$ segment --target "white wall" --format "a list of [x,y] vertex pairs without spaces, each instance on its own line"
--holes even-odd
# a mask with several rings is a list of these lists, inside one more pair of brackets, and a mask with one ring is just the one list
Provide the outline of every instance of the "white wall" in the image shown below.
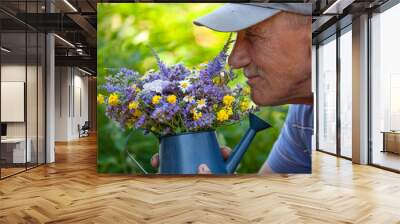
[[[25,82],[7,82],[1,81],[1,109],[2,107],[1,114],[1,122],[25,122],[24,113],[25,104],[24,106],[25,99]],[[33,106],[36,108],[36,105]]]
[[76,75],[77,70],[75,70],[74,81],[73,86],[74,84],[74,106],[73,111],[76,113],[73,113],[71,136],[78,137],[79,133],[77,128],[78,124],[83,125],[85,121],[88,121],[88,78],[86,77],[80,76],[84,74],[82,73],[78,72],[78,75]]
[[68,141],[79,138],[78,128],[78,124],[83,125],[88,119],[88,78],[84,76],[84,73],[80,72],[78,69],[70,67],[56,67],[56,75],[55,108],[55,117],[56,123],[55,141]]
[[[25,82],[25,76],[26,72],[25,69],[26,69],[25,65],[11,64],[7,64],[9,65],[2,65],[1,68],[1,81],[12,81]],[[7,125],[7,136],[10,137],[25,137],[25,122],[8,122]],[[1,110],[7,110],[7,108],[1,108]]]
[[68,94],[69,90],[68,91],[70,80],[68,73],[69,69],[66,67],[56,67],[55,70],[55,141],[68,141],[68,115],[69,117],[68,110],[69,107],[68,102],[69,98]]
[[[37,105],[36,90],[36,82],[38,81],[31,77],[33,73],[36,78],[36,66],[28,66],[17,64],[5,64],[1,66],[1,82],[22,82],[26,83],[25,77],[26,75],[26,70],[28,73],[27,102],[27,114],[28,136],[34,132],[29,130],[34,130],[36,136],[36,126],[37,120],[36,109]],[[8,137],[25,137],[25,122],[7,122],[7,132]],[[10,108],[2,108],[2,110],[7,110]],[[39,107],[43,106],[41,103]],[[1,97],[6,97],[5,95]],[[24,110],[24,108],[21,109]]]
[[[1,67],[1,82],[22,82],[26,83],[26,107],[25,104],[25,99],[21,108],[2,107],[1,109],[3,113],[17,113],[11,110],[20,110],[19,113],[26,114],[26,121],[23,114],[23,118],[21,122],[5,122],[7,125],[7,138],[25,138],[26,135],[30,144],[32,159],[31,161],[36,162],[37,157],[39,159],[38,163],[44,163],[45,144],[44,133],[45,135],[44,127],[45,123],[44,116],[44,94],[45,90],[43,88],[44,84],[43,80],[44,76],[41,67],[13,63],[15,64],[3,64]],[[19,94],[24,94],[24,89],[19,90]],[[2,95],[2,98],[10,98],[6,95]],[[8,94],[3,91],[6,89],[2,89],[2,94]],[[27,82],[25,79],[27,76]]]

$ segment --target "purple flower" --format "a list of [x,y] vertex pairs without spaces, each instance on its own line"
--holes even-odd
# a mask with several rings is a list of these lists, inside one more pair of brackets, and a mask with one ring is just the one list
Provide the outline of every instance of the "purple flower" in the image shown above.
[[168,67],[162,62],[155,50],[151,48],[152,52],[155,57],[157,61],[157,63],[161,73],[164,77],[168,77],[169,71]]
[[146,116],[145,115],[141,115],[143,116],[140,116],[135,125],[135,129],[136,127],[137,129],[142,127],[144,124],[146,120]]
[[152,112],[151,117],[153,119],[161,123],[169,123],[169,122],[175,115],[180,109],[180,107],[176,104],[171,104],[164,101],[163,100],[157,108]]
[[224,68],[226,63],[227,56],[227,52],[232,41],[231,40],[231,35],[230,35],[227,41],[222,50],[214,59],[209,62],[204,70],[200,71],[200,76],[204,76],[208,78],[208,79],[212,79],[215,75],[220,73]]

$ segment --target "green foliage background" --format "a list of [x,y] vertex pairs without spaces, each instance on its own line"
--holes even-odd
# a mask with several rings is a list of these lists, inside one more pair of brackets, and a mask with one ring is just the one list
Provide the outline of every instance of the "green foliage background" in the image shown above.
[[[98,93],[105,92],[100,88],[104,83],[106,76],[112,73],[113,69],[124,67],[138,71],[142,74],[149,69],[157,69],[156,62],[148,46],[153,47],[159,54],[161,59],[168,64],[183,62],[186,66],[191,67],[210,60],[220,51],[229,34],[212,31],[206,28],[193,25],[193,20],[212,11],[220,6],[220,4],[210,3],[187,3],[175,4],[167,3],[163,4],[145,3],[103,3],[98,5],[98,81]],[[126,173],[143,174],[140,168],[126,155],[126,150],[133,154],[136,160],[150,173],[154,173],[158,171],[150,166],[150,157],[158,151],[158,141],[153,135],[145,135],[140,131],[132,130],[124,131],[106,117],[104,105],[98,105],[98,172],[105,173]],[[287,106],[277,107],[262,108],[258,115],[270,123],[273,127],[257,135],[239,166],[238,173],[256,173],[267,158],[269,152],[278,136],[287,112]],[[248,126],[247,121],[240,124],[234,125],[217,130],[219,142],[232,148],[238,143]],[[236,71],[240,74],[239,82],[246,82],[240,71]]]

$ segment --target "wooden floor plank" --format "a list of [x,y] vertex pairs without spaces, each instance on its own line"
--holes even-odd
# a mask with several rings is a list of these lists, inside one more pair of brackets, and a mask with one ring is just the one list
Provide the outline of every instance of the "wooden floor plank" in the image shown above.
[[400,223],[400,175],[373,167],[353,164],[349,161],[318,152],[313,152],[313,175],[293,175],[285,176],[275,175],[260,177],[255,175],[245,176],[208,178],[204,177],[165,177],[155,178],[100,174],[96,174],[96,140],[94,136],[65,144],[56,144],[56,163],[42,166],[0,181],[0,223]]

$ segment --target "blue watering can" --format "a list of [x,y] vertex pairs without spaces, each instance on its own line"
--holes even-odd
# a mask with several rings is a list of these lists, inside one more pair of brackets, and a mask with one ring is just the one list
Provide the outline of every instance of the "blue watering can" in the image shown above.
[[159,170],[160,174],[197,174],[199,165],[202,164],[207,164],[213,174],[231,174],[235,171],[248,147],[258,131],[271,127],[268,123],[264,121],[255,115],[251,113],[249,115],[250,126],[242,139],[232,152],[228,159],[224,162],[216,136],[215,131],[192,132],[160,137],[160,147],[159,151],[160,165]]

